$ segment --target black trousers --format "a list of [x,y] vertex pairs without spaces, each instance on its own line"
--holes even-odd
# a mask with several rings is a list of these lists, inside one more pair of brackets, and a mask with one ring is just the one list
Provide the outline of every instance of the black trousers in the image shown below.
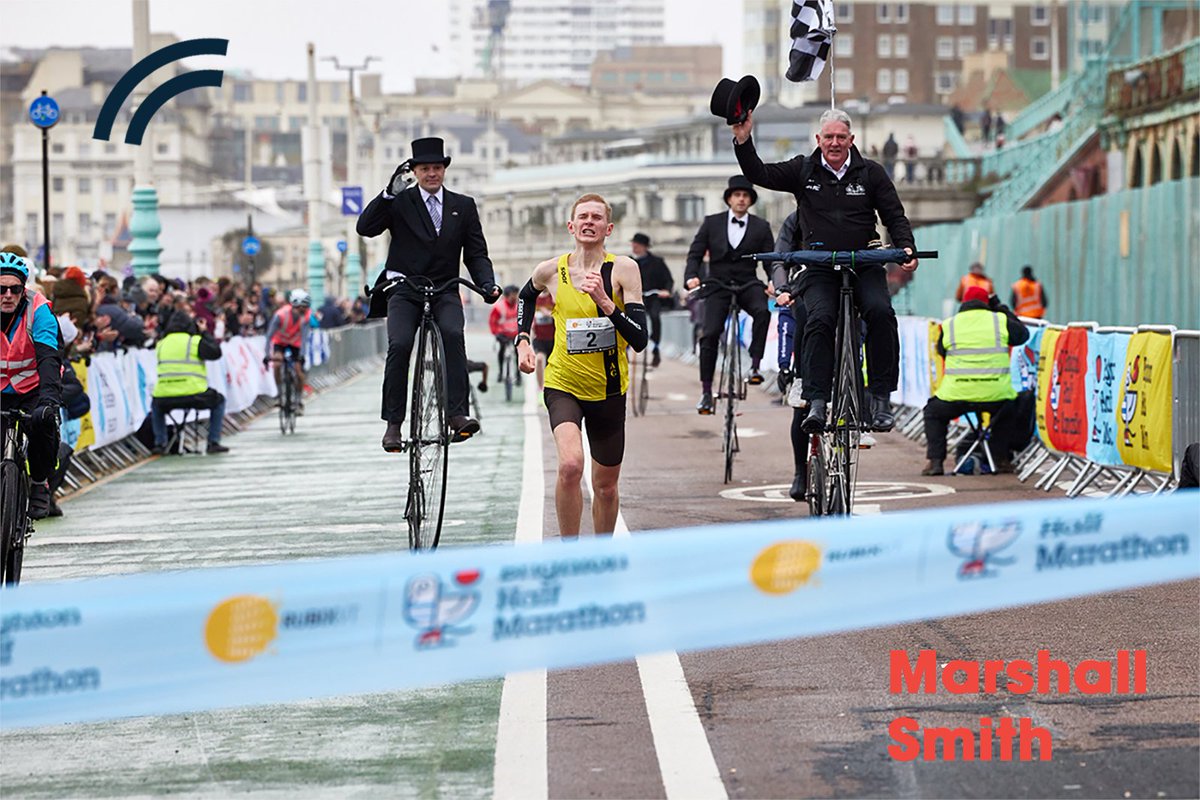
[[[389,297],[387,314],[388,348],[385,365],[381,418],[390,423],[404,422],[409,397],[408,376],[410,356],[415,343],[423,302],[395,292]],[[446,353],[447,417],[467,415],[468,407],[468,382],[466,366],[463,307],[458,292],[448,292],[434,298],[431,306],[436,325],[441,332]]]
[[[841,274],[829,267],[818,266],[806,269],[800,279],[799,287],[807,314],[801,364],[804,397],[811,401],[817,399],[828,401],[831,397],[834,361],[835,335],[840,298]],[[854,300],[867,329],[866,346],[868,390],[874,394],[889,394],[896,389],[898,382],[899,343],[896,316],[892,308],[884,267],[876,265],[857,270],[857,278],[852,282]]]
[[946,458],[948,422],[966,412],[988,412],[993,415],[989,445],[994,458],[1007,461],[1010,455],[1007,443],[1007,435],[1012,422],[1011,411],[1015,404],[1009,400],[989,402],[947,401],[932,396],[924,408],[924,429],[927,441],[927,458],[938,463]]
[[[35,421],[26,425],[25,430],[28,442],[28,462],[30,478],[34,482],[40,482],[48,479],[56,466],[59,446],[59,422],[57,417],[47,424],[41,424]],[[0,397],[0,405],[5,411],[17,408],[31,415],[37,406],[38,392],[35,390],[24,394],[6,393]],[[8,419],[0,416],[0,434],[7,423]]]
[[665,301],[656,295],[644,296],[644,303],[649,321],[650,333],[650,339],[654,346],[654,350],[657,351],[661,340],[661,317],[662,307]]
[[[704,301],[704,321],[700,341],[700,379],[702,383],[710,383],[713,378],[719,350],[719,345],[730,303],[730,292],[722,289],[717,289],[706,295]],[[770,314],[764,288],[759,284],[742,289],[737,296],[737,306],[751,316],[753,323],[749,354],[752,362],[760,362],[765,350],[765,343],[770,323]]]

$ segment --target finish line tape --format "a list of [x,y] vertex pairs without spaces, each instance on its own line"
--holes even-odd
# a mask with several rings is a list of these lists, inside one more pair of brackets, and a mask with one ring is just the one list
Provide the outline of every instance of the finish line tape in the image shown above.
[[261,566],[108,577],[94,580],[25,586],[0,593],[0,725],[3,729],[401,689],[495,676],[536,668],[570,668],[661,651],[707,649],[971,613],[1200,576],[1200,492],[1181,492],[1170,496],[1102,501],[1067,500],[955,508],[837,520],[797,520],[674,530],[622,539],[439,550],[431,555],[372,555]]

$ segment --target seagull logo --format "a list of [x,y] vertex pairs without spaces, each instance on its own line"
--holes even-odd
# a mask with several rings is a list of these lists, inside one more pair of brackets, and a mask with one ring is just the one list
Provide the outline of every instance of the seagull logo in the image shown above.
[[478,607],[482,594],[475,588],[481,577],[481,572],[476,569],[455,571],[451,582],[445,584],[439,576],[432,574],[419,575],[410,579],[405,589],[403,614],[406,621],[419,631],[414,644],[419,650],[454,645],[454,638],[471,632],[474,627],[461,625]]
[[1005,521],[997,526],[975,521],[954,526],[950,530],[947,543],[949,551],[965,560],[958,570],[959,579],[971,579],[981,577],[994,577],[997,573],[988,565],[1007,565],[1013,563],[1015,557],[1000,558],[993,554],[1007,547],[1015,541],[1021,532],[1020,521]]

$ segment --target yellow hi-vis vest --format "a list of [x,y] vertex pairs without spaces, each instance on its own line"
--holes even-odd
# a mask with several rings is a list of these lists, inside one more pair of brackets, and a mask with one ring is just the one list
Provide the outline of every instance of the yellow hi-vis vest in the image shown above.
[[955,314],[942,323],[942,338],[946,351],[944,377],[934,395],[946,401],[988,402],[1016,398],[1011,379],[1007,321],[1003,314],[984,309],[972,309]]
[[182,332],[167,334],[156,346],[157,362],[157,380],[153,392],[153,397],[176,397],[200,394],[208,389],[207,370],[198,354],[200,337]]

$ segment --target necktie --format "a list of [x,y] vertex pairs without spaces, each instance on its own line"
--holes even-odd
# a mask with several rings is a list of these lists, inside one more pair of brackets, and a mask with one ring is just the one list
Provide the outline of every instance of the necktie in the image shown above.
[[731,221],[735,224],[741,227],[745,227],[746,223],[745,220],[739,219],[735,217]]
[[427,206],[436,231],[440,234],[440,229],[442,222],[442,217],[439,203],[436,195],[430,195],[427,200]]

